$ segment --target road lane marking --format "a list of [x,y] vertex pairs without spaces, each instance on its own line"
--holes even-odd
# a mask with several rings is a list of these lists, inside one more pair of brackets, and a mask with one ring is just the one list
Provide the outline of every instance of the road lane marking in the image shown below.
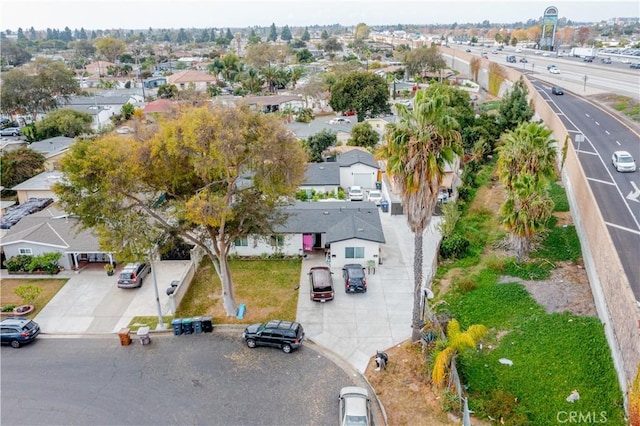
[[618,146],[621,146],[621,143],[620,142],[616,140],[617,141],[615,141]]
[[595,124],[599,126],[600,126],[599,122],[597,121],[595,121]]
[[616,183],[614,182],[609,182],[598,179],[592,178],[587,177],[587,180],[595,182],[609,185],[616,186]]
[[640,231],[631,229],[626,227],[625,227],[615,224],[609,222],[605,222],[606,225],[609,226],[622,230],[626,231],[631,233],[640,235]]
[[610,132],[606,130],[605,129],[605,133],[608,135],[610,135]]
[[592,155],[599,156],[597,152],[588,151],[580,150],[576,150],[577,153],[589,154]]
[[640,197],[640,188],[637,187],[635,183],[635,182],[632,181],[630,182],[635,191],[630,192],[627,196],[626,198],[632,201],[639,202],[638,197]]

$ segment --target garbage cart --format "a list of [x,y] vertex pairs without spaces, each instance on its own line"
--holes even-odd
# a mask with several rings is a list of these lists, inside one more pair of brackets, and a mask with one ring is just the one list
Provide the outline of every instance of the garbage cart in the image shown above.
[[130,329],[128,328],[123,328],[119,331],[118,335],[122,346],[126,346],[131,344]]
[[172,321],[172,326],[174,334],[175,335],[179,335],[183,334],[182,325],[182,320],[181,318],[177,318],[173,320]]
[[146,326],[142,327],[140,327],[137,332],[137,337],[138,335],[141,344],[143,345],[147,345],[151,342],[149,334],[150,330],[150,328]]
[[382,200],[380,203],[381,208],[382,212],[386,212],[385,213],[389,211],[389,202],[385,200]]
[[213,331],[212,318],[211,316],[206,316],[202,317],[202,324],[203,332],[208,333]]
[[202,321],[202,317],[193,317],[192,321],[194,333],[198,334],[203,332]]

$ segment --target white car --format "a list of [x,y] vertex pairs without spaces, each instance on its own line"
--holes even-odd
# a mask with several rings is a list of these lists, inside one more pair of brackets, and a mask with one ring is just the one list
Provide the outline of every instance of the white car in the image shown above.
[[123,126],[117,129],[116,128],[116,133],[121,134],[125,134],[134,133],[134,129],[128,126]]
[[359,426],[368,426],[372,425],[370,402],[367,390],[360,387],[351,386],[345,387],[340,390],[339,402],[340,424],[342,426],[358,425]]
[[348,119],[343,117],[337,117],[329,121],[329,124],[346,124],[352,122]]
[[618,172],[636,172],[636,164],[633,158],[629,152],[625,151],[615,151],[612,156],[612,163],[615,168]]
[[373,202],[377,205],[375,206],[380,206],[380,204],[382,200],[382,194],[380,190],[375,190],[371,189],[373,190],[369,190],[367,195],[367,199],[369,202]]
[[361,186],[350,186],[348,190],[348,197],[350,201],[363,201],[364,199],[364,192]]
[[553,74],[560,74],[559,70],[557,69],[559,68],[553,67],[549,69],[549,72]]

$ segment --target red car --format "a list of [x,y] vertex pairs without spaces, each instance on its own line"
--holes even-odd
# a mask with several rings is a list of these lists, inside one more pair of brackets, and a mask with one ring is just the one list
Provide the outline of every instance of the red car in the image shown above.
[[342,114],[345,116],[354,116],[356,115],[356,111],[354,110],[350,110],[345,112]]

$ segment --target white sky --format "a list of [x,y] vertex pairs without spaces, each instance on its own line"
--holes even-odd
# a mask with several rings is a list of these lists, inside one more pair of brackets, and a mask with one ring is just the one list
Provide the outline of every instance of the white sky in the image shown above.
[[636,0],[531,1],[521,0],[499,1],[467,0],[424,0],[416,1],[394,0],[227,0],[175,0],[171,1],[141,0],[120,1],[116,0],[0,0],[0,29],[16,31],[19,26],[26,30],[32,26],[36,29],[56,28],[62,30],[67,25],[71,30],[82,28],[88,29],[209,28],[245,27],[254,26],[300,26],[338,24],[347,26],[363,22],[367,25],[477,23],[486,20],[495,23],[525,22],[529,19],[539,19],[547,6],[557,6],[560,16],[575,21],[595,22],[615,17],[640,17],[640,1]]

